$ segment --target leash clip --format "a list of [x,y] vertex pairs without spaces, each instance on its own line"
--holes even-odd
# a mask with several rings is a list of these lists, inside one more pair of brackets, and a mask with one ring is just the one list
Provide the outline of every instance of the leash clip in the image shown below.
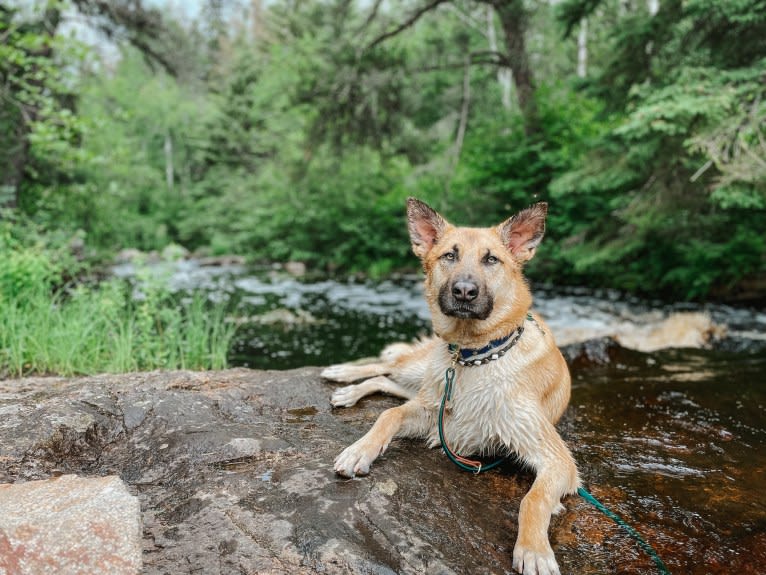
[[455,368],[453,363],[453,366],[448,367],[445,373],[445,397],[448,402],[451,398],[452,388],[455,377]]

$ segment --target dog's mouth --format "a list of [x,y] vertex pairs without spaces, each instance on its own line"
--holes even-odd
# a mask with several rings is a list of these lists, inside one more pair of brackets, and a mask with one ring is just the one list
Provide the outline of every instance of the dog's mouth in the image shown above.
[[493,299],[487,294],[481,295],[470,302],[460,301],[453,297],[447,289],[441,289],[439,295],[438,302],[440,310],[445,316],[466,320],[484,320],[488,318],[492,312],[493,308]]
[[464,307],[466,306],[454,307],[445,309],[444,307],[440,306],[442,313],[450,317],[454,317],[460,319],[474,319],[483,320],[488,318],[492,310],[480,310]]

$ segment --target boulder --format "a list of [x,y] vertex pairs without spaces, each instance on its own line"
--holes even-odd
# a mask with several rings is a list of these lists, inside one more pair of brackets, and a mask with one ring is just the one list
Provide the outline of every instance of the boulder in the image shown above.
[[[332,468],[334,456],[367,430],[382,410],[400,402],[384,396],[367,398],[351,409],[332,409],[328,400],[332,387],[320,380],[318,367],[279,372],[238,369],[216,372],[159,372],[74,378],[30,378],[0,382],[0,479],[5,493],[32,488],[32,482],[70,473],[93,478],[95,487],[106,488],[119,476],[140,502],[143,527],[143,573],[155,575],[266,573],[385,574],[469,574],[510,573],[519,502],[534,478],[512,461],[481,476],[457,470],[438,449],[428,449],[421,441],[395,440],[367,477],[350,480],[337,477]],[[563,573],[652,573],[651,561],[609,521],[576,496],[565,499],[565,511],[552,519],[550,536]],[[103,529],[129,523],[130,504],[116,506],[94,496],[91,520],[106,522]],[[567,416],[559,427],[571,445],[577,446],[576,416]],[[619,502],[627,498],[623,492],[594,489],[594,494]],[[47,480],[48,490],[74,484],[73,478]],[[46,531],[44,520],[29,517],[30,525]],[[127,563],[133,561],[132,549],[117,555]],[[89,574],[119,573],[91,567]]]
[[55,573],[59,575],[134,575],[140,572],[142,556],[142,532],[138,499],[128,492],[124,483],[116,476],[81,478],[71,474],[46,480],[0,485],[0,573],[19,575],[36,575],[44,573]]

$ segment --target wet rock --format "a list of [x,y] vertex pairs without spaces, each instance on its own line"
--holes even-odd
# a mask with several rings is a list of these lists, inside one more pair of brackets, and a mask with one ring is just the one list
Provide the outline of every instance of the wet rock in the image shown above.
[[593,366],[601,366],[610,364],[624,350],[614,337],[601,337],[603,338],[591,339],[581,342],[569,344],[561,347],[561,351],[565,359],[572,369],[581,369]]
[[659,310],[644,312],[634,312],[629,309],[622,309],[598,318],[591,318],[585,322],[561,322],[561,320],[551,322],[559,345],[567,346],[593,339],[612,338],[623,347],[642,352],[651,352],[664,349],[681,348],[708,349],[727,339],[729,332],[724,316],[715,322],[709,312],[697,311],[674,311],[667,314]]
[[726,333],[726,326],[714,323],[709,313],[702,312],[675,312],[659,321],[617,333],[615,337],[624,347],[645,352],[649,352],[671,348],[709,348],[716,341],[723,339]]
[[138,500],[128,493],[124,483],[115,476],[88,478],[68,475],[51,479],[21,483],[0,485],[0,573],[19,575],[35,575],[45,573],[54,573],[62,575],[132,575],[140,572],[142,548],[140,511]]
[[[440,452],[414,440],[395,440],[367,478],[339,479],[332,470],[333,457],[367,430],[382,410],[400,401],[382,396],[365,399],[353,408],[332,410],[328,400],[333,387],[321,382],[317,367],[280,372],[239,369],[210,373],[162,372],[80,378],[32,378],[0,382],[0,482],[20,487],[26,482],[71,473],[94,478],[117,475],[139,499],[143,526],[143,574],[157,575],[256,573],[261,574],[472,574],[511,573],[519,503],[534,478],[511,461],[482,476],[458,471]],[[620,531],[578,497],[565,498],[565,511],[552,519],[550,535],[563,573],[651,574],[651,563]],[[600,467],[610,473],[608,449],[588,450],[588,445],[605,443],[603,435],[588,436],[588,421],[608,420],[577,402],[559,426],[582,466],[584,478],[593,478]],[[633,506],[626,490],[615,487],[609,491],[594,489],[594,493],[630,512],[632,519],[656,525],[640,505]],[[698,571],[688,570],[704,552],[705,544],[683,538],[687,556],[679,572],[712,573],[705,564]],[[653,541],[665,542],[660,554],[675,553],[680,539],[672,533],[647,532]]]
[[218,256],[197,256],[196,258],[200,267],[217,267],[240,266],[246,264],[246,258],[242,256],[232,255],[222,255]]
[[228,318],[227,320],[238,325],[249,324],[254,324],[272,326],[279,325],[286,327],[313,325],[322,322],[307,311],[299,309],[292,310],[285,308],[277,308],[266,312],[262,314],[253,316]]

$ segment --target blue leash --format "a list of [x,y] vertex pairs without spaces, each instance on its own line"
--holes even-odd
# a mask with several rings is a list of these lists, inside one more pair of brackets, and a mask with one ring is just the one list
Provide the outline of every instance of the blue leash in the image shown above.
[[[455,377],[455,367],[449,367],[445,373],[445,390],[442,398],[438,415],[438,432],[442,448],[449,459],[457,466],[463,470],[472,472],[476,474],[495,468],[508,458],[501,458],[485,466],[478,461],[468,459],[453,452],[447,443],[444,432],[444,413],[447,401],[451,399],[452,389]],[[618,515],[612,511],[595,498],[590,492],[583,487],[579,487],[576,493],[626,531],[651,558],[662,575],[670,575],[669,570],[656,552],[641,536],[638,532]]]

